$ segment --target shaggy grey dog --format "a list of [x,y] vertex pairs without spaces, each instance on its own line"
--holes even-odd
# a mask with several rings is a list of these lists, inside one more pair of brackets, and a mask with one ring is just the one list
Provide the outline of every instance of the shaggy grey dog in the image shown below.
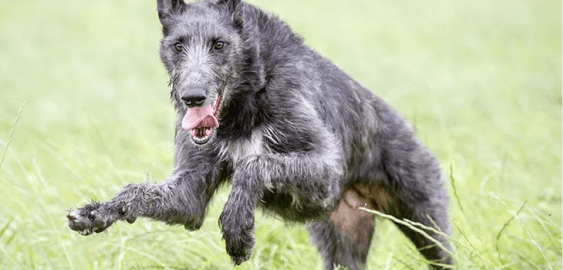
[[[177,108],[175,146],[175,168],[169,177],[160,183],[129,184],[108,202],[89,204],[68,213],[69,227],[85,235],[102,232],[117,220],[132,222],[138,217],[146,217],[172,224],[181,224],[190,230],[198,230],[202,224],[209,201],[220,184],[231,182],[232,190],[219,218],[227,252],[237,265],[247,260],[252,252],[255,209],[259,207],[288,221],[307,222],[313,242],[317,245],[328,269],[340,264],[356,270],[364,267],[375,225],[374,215],[357,208],[363,207],[383,212],[401,219],[405,218],[450,233],[447,212],[448,197],[437,161],[416,137],[408,124],[388,105],[327,60],[303,44],[302,39],[278,18],[239,0],[210,0],[187,4],[180,0],[157,0],[158,14],[162,25],[163,37],[160,46],[160,56],[170,76],[172,101]],[[436,268],[447,267],[452,264],[449,250],[443,250],[427,238],[400,224],[396,224],[427,260],[440,263]],[[432,230],[425,232],[450,250],[447,239]]]

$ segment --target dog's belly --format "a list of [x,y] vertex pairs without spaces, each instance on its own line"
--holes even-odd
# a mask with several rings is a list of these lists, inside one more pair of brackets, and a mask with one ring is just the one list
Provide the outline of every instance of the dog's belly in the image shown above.
[[319,203],[303,197],[287,193],[266,191],[264,194],[260,203],[262,208],[267,212],[273,213],[287,221],[304,222],[319,219],[326,218],[331,209],[324,207]]
[[305,222],[329,217],[334,223],[338,225],[349,218],[350,213],[355,212],[371,215],[357,208],[362,207],[383,212],[385,212],[391,200],[391,197],[384,187],[376,183],[366,184],[359,183],[347,188],[343,193],[343,197],[338,204],[333,207],[324,205],[320,202],[311,200],[309,197],[282,192],[265,191],[263,196],[260,202],[260,206],[267,212],[272,213],[288,221]]

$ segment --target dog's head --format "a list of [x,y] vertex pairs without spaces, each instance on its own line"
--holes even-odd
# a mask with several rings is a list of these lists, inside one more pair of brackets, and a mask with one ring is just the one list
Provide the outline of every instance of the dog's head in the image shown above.
[[199,145],[204,145],[214,137],[219,126],[218,117],[220,112],[224,93],[229,86],[229,81],[237,77],[240,69],[242,40],[240,34],[242,30],[241,0],[215,0],[203,1],[187,4],[182,0],[157,0],[158,15],[162,25],[163,35],[160,45],[160,56],[170,76],[170,83],[172,87],[171,96],[180,113],[184,113],[181,124],[183,128],[187,131],[194,142]]

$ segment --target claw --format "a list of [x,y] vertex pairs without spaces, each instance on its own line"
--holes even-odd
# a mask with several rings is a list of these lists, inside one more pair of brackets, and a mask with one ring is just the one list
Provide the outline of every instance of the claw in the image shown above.
[[231,256],[231,261],[234,266],[237,266],[241,264],[249,259],[249,256],[242,257],[236,256]]
[[90,228],[91,229],[86,229],[79,232],[79,234],[84,235],[82,236],[86,236],[92,234],[92,229]]
[[136,218],[134,217],[128,217],[130,218],[126,218],[126,220],[129,224],[133,224],[136,220]]
[[92,229],[95,233],[100,233],[104,231],[104,228],[101,226],[97,226]]

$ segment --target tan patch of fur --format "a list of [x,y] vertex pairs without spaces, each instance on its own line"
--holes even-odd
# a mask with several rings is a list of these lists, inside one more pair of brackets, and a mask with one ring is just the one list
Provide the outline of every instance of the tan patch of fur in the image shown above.
[[330,215],[330,218],[343,234],[355,240],[361,237],[366,237],[369,227],[373,226],[374,220],[374,215],[357,208],[362,207],[373,210],[384,211],[389,205],[391,198],[388,192],[380,186],[374,183],[375,184],[358,184],[348,188],[343,192],[343,197],[338,205]]
[[366,198],[364,199],[369,200],[375,204],[376,207],[372,208],[381,212],[385,212],[388,208],[390,204],[391,198],[390,194],[381,186],[375,183],[371,184],[356,184],[353,188],[359,193],[361,197]]

